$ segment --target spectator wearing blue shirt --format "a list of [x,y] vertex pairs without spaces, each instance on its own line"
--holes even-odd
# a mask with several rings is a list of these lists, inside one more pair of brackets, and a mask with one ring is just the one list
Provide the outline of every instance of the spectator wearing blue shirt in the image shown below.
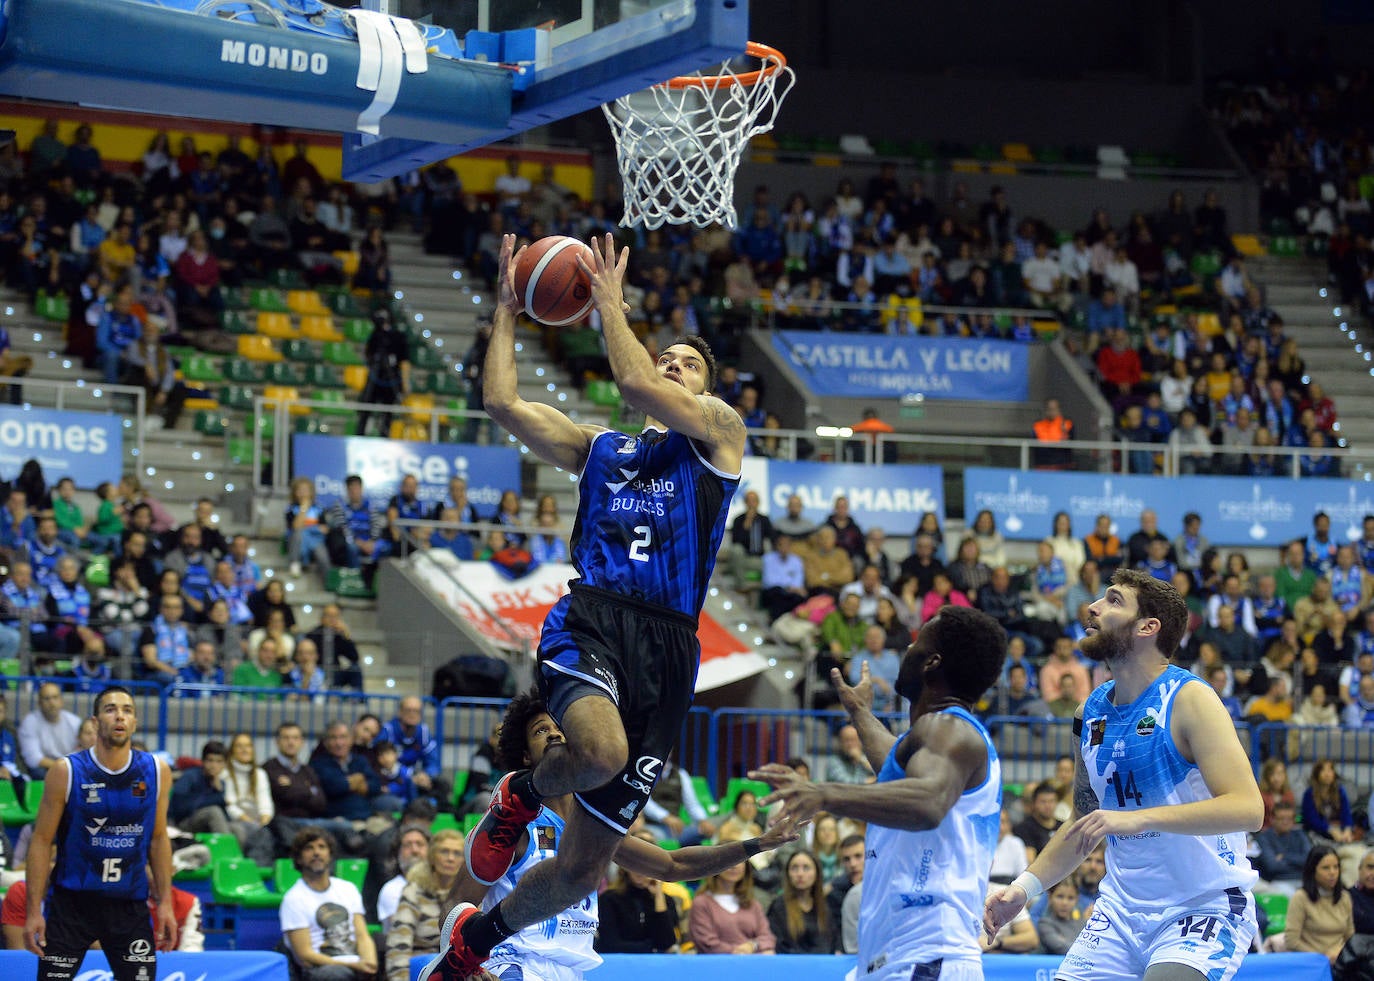
[[373,748],[376,759],[382,794],[390,795],[407,804],[414,798],[416,790],[411,769],[399,761],[399,753],[397,747],[383,737]]
[[[1302,824],[1305,831],[1335,843],[1345,862],[1348,847],[1357,840],[1349,798],[1331,759],[1319,759],[1314,765],[1301,802]],[[1353,849],[1353,860],[1357,862],[1363,848]]]
[[782,239],[766,208],[760,207],[754,210],[751,224],[737,233],[735,237],[735,251],[750,263],[756,273],[766,273],[773,275],[780,271],[783,252]]
[[307,697],[324,692],[327,688],[325,672],[320,666],[320,652],[314,641],[308,637],[302,637],[296,643],[292,656],[293,665],[286,675],[287,687],[291,688],[296,697]]
[[410,521],[426,519],[429,506],[419,498],[418,478],[411,474],[407,474],[402,477],[398,493],[389,500],[387,508],[387,518],[388,532],[395,548],[405,541],[416,543],[424,534],[406,523]]
[[247,603],[248,594],[237,581],[232,563],[224,559],[215,565],[215,579],[206,592],[206,607],[218,600],[223,600],[229,609],[229,622],[241,626],[251,624],[253,620],[253,614]]
[[46,592],[32,582],[32,568],[26,560],[12,563],[9,577],[0,587],[7,603],[5,626],[21,634],[27,625],[30,646],[34,651],[49,652],[53,650],[55,642],[47,623]]
[[536,520],[539,527],[546,530],[531,536],[527,544],[534,563],[557,562],[566,563],[570,560],[567,544],[557,529],[557,516],[546,512],[539,514]]
[[331,563],[350,568],[368,567],[375,568],[375,564],[391,553],[391,540],[385,535],[386,513],[373,507],[365,496],[361,477],[350,474],[345,481],[345,497],[331,506],[326,513],[327,534],[326,541]]
[[[469,534],[456,528],[433,528],[427,542],[430,548],[451,551],[459,560],[468,561],[473,560],[473,540]],[[436,516],[439,521],[457,523],[463,520],[458,509],[454,507],[444,507]]]
[[36,537],[36,523],[29,509],[25,492],[20,489],[15,489],[10,492],[6,505],[0,513],[0,547],[21,554],[27,549],[28,543]]
[[793,550],[793,537],[786,534],[779,534],[775,540],[774,549],[763,554],[761,577],[761,601],[771,620],[791,611],[808,597],[805,581],[805,572],[802,560]]
[[67,549],[61,543],[55,517],[46,513],[37,518],[35,536],[28,544],[28,559],[38,583],[46,588],[56,575],[56,568],[60,559],[67,554]]
[[1125,308],[1118,298],[1115,289],[1109,286],[1104,288],[1100,298],[1089,301],[1085,322],[1085,326],[1088,336],[1088,353],[1092,354],[1100,344],[1106,331],[1113,329],[1127,329],[1128,323]]
[[320,748],[312,757],[310,762],[318,777],[326,799],[326,816],[353,821],[364,821],[374,813],[386,813],[401,809],[401,805],[388,795],[381,794],[381,780],[365,755],[355,749],[351,728],[346,723],[339,721],[328,725]]
[[1273,640],[1281,635],[1283,622],[1289,615],[1288,603],[1277,592],[1277,581],[1272,574],[1266,574],[1260,577],[1256,596],[1252,600],[1252,616],[1260,646],[1265,648]]
[[416,791],[427,796],[434,796],[444,803],[449,797],[451,784],[441,776],[440,749],[431,729],[423,720],[423,702],[418,696],[405,696],[398,704],[397,715],[382,727],[379,737],[396,747],[400,764],[407,768]]
[[1226,693],[1232,688],[1231,677],[1226,668],[1221,665],[1215,665],[1206,671],[1205,679],[1216,693],[1233,721],[1242,721],[1244,714],[1243,707],[1239,699],[1232,694]]
[[[27,776],[19,749],[16,731],[7,718],[7,699],[4,692],[0,690],[0,772],[0,779],[15,780]],[[18,795],[22,800],[22,792]]]
[[182,527],[180,534],[180,547],[166,556],[163,568],[176,571],[181,576],[181,591],[191,617],[198,618],[203,614],[208,603],[215,561],[212,555],[202,547],[201,527],[197,524],[191,523]]
[[1042,619],[1053,619],[1062,624],[1066,618],[1064,603],[1068,585],[1066,571],[1061,560],[1053,554],[1053,545],[1047,540],[1042,540],[1037,547],[1037,564],[1033,571],[1034,592],[1041,608],[1035,614]]
[[1174,426],[1167,411],[1163,408],[1161,394],[1156,391],[1151,391],[1146,398],[1146,404],[1142,412],[1142,423],[1149,434],[1150,442],[1159,443],[1167,442]]
[[1336,563],[1339,544],[1331,538],[1330,532],[1331,522],[1328,514],[1323,511],[1317,511],[1312,518],[1313,533],[1304,540],[1305,564],[1316,572],[1318,576],[1329,576]]
[[847,665],[850,684],[858,684],[862,676],[862,669],[867,665],[874,692],[874,711],[897,711],[901,701],[895,690],[900,663],[900,655],[895,651],[886,647],[886,631],[880,625],[870,625],[865,632],[862,649],[856,652]]
[[263,585],[263,577],[260,566],[250,555],[249,540],[246,535],[238,534],[230,539],[225,557],[233,567],[236,581],[247,596]]
[[221,686],[225,684],[225,676],[223,670],[217,663],[217,651],[213,642],[201,639],[193,648],[190,662],[177,670],[176,685],[172,692],[175,697],[208,697],[211,692],[187,690],[181,686],[217,685]]
[[142,336],[142,326],[131,310],[134,298],[132,285],[125,284],[117,290],[113,299],[101,313],[96,332],[96,347],[100,357],[104,381],[110,384],[117,383],[126,366],[126,356]]
[[874,290],[880,295],[895,293],[904,296],[910,296],[912,291],[912,267],[906,256],[896,248],[897,242],[895,235],[888,235],[882,241],[881,247],[874,257]]

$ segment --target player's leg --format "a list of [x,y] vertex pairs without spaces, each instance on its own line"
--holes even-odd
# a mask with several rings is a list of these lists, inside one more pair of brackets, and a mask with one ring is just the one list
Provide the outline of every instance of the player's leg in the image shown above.
[[76,895],[61,889],[54,889],[45,905],[46,939],[44,954],[38,961],[37,981],[71,981],[80,970],[87,950],[97,938],[94,928],[96,920],[92,919],[92,911],[83,908]]
[[568,793],[587,792],[604,785],[625,767],[628,754],[627,738],[618,706],[599,689],[583,686],[583,692],[560,713],[551,704],[551,713],[557,718],[566,742],[549,746],[539,764],[531,774],[532,789],[542,798],[553,797]]
[[1146,981],[1198,981],[1199,977],[1212,981],[1231,981],[1251,947],[1258,928],[1252,895],[1244,889],[1229,888],[1217,904],[1185,911],[1180,915],[1171,915],[1151,939],[1147,957]]
[[110,967],[114,981],[153,981],[156,974],[156,955],[155,940],[150,912],[145,902],[136,900],[114,900],[104,903],[98,918],[97,935]]
[[1055,981],[1123,981],[1140,978],[1144,964],[1143,951],[1145,943],[1132,928],[1128,918],[1110,906],[1103,898],[1099,897],[1093,913],[1055,972]]

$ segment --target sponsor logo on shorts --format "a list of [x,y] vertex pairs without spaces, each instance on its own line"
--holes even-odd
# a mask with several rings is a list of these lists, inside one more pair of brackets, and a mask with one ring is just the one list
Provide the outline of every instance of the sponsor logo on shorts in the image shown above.
[[635,768],[636,774],[642,779],[650,783],[656,782],[663,763],[662,759],[646,755],[641,757],[636,761]]
[[135,956],[142,956],[152,953],[152,947],[148,940],[139,938],[130,942],[128,949],[129,954]]
[[1089,933],[1102,933],[1107,931],[1111,926],[1109,918],[1100,910],[1095,909],[1092,916],[1084,927],[1084,932]]

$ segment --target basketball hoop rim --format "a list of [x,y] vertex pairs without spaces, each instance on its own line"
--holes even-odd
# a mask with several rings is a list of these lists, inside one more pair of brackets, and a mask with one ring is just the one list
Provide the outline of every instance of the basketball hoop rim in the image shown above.
[[758,42],[748,41],[744,52],[745,56],[756,58],[762,61],[760,68],[750,72],[740,73],[687,76],[676,76],[663,83],[663,87],[674,90],[681,90],[693,88],[714,89],[724,81],[745,87],[752,87],[764,79],[782,72],[787,66],[787,59],[778,49]]

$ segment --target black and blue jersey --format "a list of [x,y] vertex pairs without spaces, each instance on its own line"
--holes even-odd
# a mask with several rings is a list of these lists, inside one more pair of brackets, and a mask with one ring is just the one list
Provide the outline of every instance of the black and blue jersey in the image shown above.
[[55,840],[56,863],[51,879],[52,887],[79,892],[94,892],[117,899],[146,900],[148,893],[146,866],[155,825],[159,790],[159,770],[156,758],[150,753],[133,749],[129,763],[117,773],[104,769],[89,749],[68,755],[68,783],[65,806]]
[[710,464],[692,439],[682,434],[649,429],[637,436],[605,431],[593,439],[579,483],[579,504],[571,539],[570,557],[580,576],[580,583],[676,611],[695,620],[700,612],[725,528],[728,507],[740,477],[725,473]]

